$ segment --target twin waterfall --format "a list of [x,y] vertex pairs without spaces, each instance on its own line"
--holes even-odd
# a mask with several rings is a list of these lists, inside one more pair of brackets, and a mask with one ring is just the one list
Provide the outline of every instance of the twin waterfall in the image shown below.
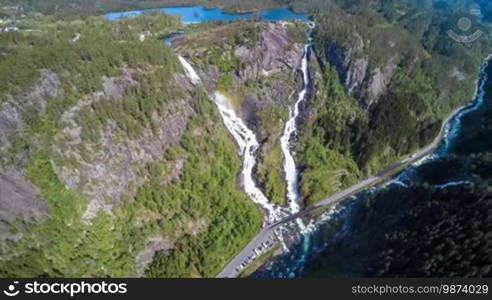
[[272,204],[258,187],[253,177],[254,169],[256,162],[255,154],[260,145],[253,131],[251,131],[237,115],[233,109],[229,107],[229,100],[223,95],[218,92],[215,92],[214,99],[226,126],[235,139],[239,147],[243,160],[243,168],[242,173],[244,189],[247,194],[255,203],[263,208],[267,212],[266,221],[267,224],[271,224],[277,221],[280,221],[282,217],[282,213],[280,209]]
[[[303,84],[303,90],[299,93],[298,98],[293,108],[289,108],[289,119],[286,123],[283,136],[281,138],[281,146],[284,158],[284,171],[286,179],[287,189],[287,200],[288,208],[272,204],[257,185],[254,179],[254,171],[256,164],[256,152],[260,145],[254,132],[250,130],[230,105],[229,99],[224,95],[217,91],[209,98],[213,99],[218,109],[225,125],[237,143],[243,162],[242,176],[243,182],[243,187],[246,193],[252,200],[256,204],[263,208],[266,213],[264,220],[264,226],[275,223],[292,214],[300,211],[298,179],[298,173],[293,156],[291,152],[292,144],[296,131],[296,119],[299,115],[301,102],[305,100],[309,83],[309,55],[311,47],[311,34],[314,27],[314,23],[309,23],[308,43],[304,48],[304,52],[302,62]],[[193,84],[197,85],[201,83],[200,77],[191,65],[183,57],[177,56],[185,71],[186,75]],[[297,223],[302,226],[301,222]]]

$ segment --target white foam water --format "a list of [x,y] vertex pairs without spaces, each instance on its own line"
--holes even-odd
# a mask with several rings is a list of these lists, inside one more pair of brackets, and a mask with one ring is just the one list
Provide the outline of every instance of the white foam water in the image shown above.
[[[289,108],[289,118],[285,125],[284,132],[281,138],[281,147],[284,159],[284,173],[287,186],[287,202],[289,209],[289,213],[293,214],[299,212],[301,208],[299,189],[299,173],[295,163],[294,156],[292,152],[292,142],[295,141],[295,135],[297,130],[297,126],[296,122],[300,112],[300,104],[305,101],[309,85],[309,54],[311,46],[311,34],[314,27],[314,23],[309,23],[310,29],[308,33],[308,44],[305,45],[304,52],[301,65],[301,69],[303,74],[303,90],[299,93],[298,98],[293,108]],[[301,219],[296,219],[302,231],[305,227]]]
[[281,208],[272,204],[258,187],[253,178],[254,168],[256,164],[256,159],[255,154],[260,145],[257,140],[256,135],[244,123],[241,118],[238,117],[235,112],[230,106],[229,101],[226,96],[219,92],[215,92],[213,97],[225,124],[229,131],[236,141],[239,147],[241,155],[243,159],[243,168],[242,173],[244,190],[253,201],[267,211],[268,215],[266,222],[271,223],[281,220],[285,216]]
[[[253,202],[260,206],[267,213],[264,217],[264,226],[279,221],[287,215],[280,207],[273,205],[258,187],[253,178],[254,169],[256,164],[255,154],[260,145],[257,140],[256,136],[236,114],[234,110],[230,106],[230,102],[228,98],[219,92],[215,92],[211,97],[219,110],[221,116],[226,127],[235,140],[239,148],[239,153],[243,160],[243,167],[242,171],[243,187],[247,195],[251,198]],[[201,79],[190,63],[181,56],[177,56],[184,69],[186,75],[193,84],[197,85],[201,83]]]
[[437,188],[440,189],[447,189],[449,187],[465,185],[471,185],[474,183],[472,182],[467,180],[464,180],[460,181],[451,181],[447,183],[439,185],[437,185]]
[[187,60],[182,57],[183,56],[178,55],[178,58],[184,69],[186,75],[193,84],[199,84],[201,81],[199,76],[192,66],[188,62]]

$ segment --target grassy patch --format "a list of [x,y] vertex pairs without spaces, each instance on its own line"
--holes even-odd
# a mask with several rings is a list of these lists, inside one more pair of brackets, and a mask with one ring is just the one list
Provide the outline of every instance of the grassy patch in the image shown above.
[[258,171],[258,180],[263,186],[263,188],[268,199],[277,204],[281,204],[285,202],[286,196],[286,187],[284,175],[282,167],[283,165],[283,158],[280,144],[277,140],[276,143],[272,143],[268,142],[263,145],[259,158]]

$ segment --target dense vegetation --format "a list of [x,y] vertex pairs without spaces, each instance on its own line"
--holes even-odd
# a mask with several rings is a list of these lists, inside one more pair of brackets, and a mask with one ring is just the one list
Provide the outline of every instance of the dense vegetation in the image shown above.
[[[22,234],[22,240],[3,240],[0,245],[0,274],[7,277],[56,276],[124,277],[139,274],[142,264],[136,260],[144,250],[158,251],[157,258],[147,272],[147,276],[214,276],[233,254],[246,244],[260,226],[260,212],[236,185],[236,175],[240,168],[235,145],[228,135],[213,104],[201,90],[180,90],[173,88],[176,73],[182,71],[172,50],[163,46],[161,37],[180,26],[178,18],[152,14],[111,23],[100,18],[89,18],[83,21],[58,22],[46,17],[25,20],[22,26],[28,30],[0,35],[1,53],[0,70],[2,102],[25,94],[39,77],[39,69],[50,70],[61,77],[61,90],[56,96],[46,99],[46,111],[27,107],[24,113],[25,130],[11,133],[9,143],[2,148],[2,166],[22,169],[26,176],[40,190],[40,197],[48,202],[48,215],[35,224],[18,221],[10,227],[13,232]],[[188,122],[179,143],[167,148],[165,155],[140,167],[139,174],[146,182],[130,188],[120,202],[110,199],[115,205],[110,213],[100,211],[94,219],[88,221],[82,217],[90,200],[84,195],[85,185],[76,190],[67,188],[53,167],[76,168],[82,164],[91,163],[90,158],[102,143],[102,134],[111,131],[114,146],[140,138],[143,131],[156,132],[156,115],[165,114],[179,99],[185,99],[195,117]],[[82,108],[74,120],[82,125],[82,158],[67,160],[54,150],[75,151],[58,142],[65,125],[61,119],[63,113],[88,99],[95,99],[91,105]],[[138,86],[127,85],[121,97],[94,98],[103,89],[102,82],[107,78],[121,75],[123,70],[131,70],[131,76]],[[182,168],[170,183],[165,181],[179,160],[184,162]]]
[[352,232],[344,238],[335,239],[322,255],[322,259],[309,267],[309,276],[347,276],[432,277],[490,277],[492,273],[490,221],[492,206],[492,185],[490,180],[492,157],[490,152],[467,157],[451,158],[435,162],[431,168],[441,165],[450,168],[463,168],[469,170],[473,184],[453,186],[443,189],[426,183],[412,186],[408,188],[394,187],[382,192],[359,207],[351,218],[358,221],[357,225],[351,224]]
[[[283,158],[280,144],[280,140],[288,114],[287,105],[293,105],[295,83],[295,79],[290,69],[277,67],[267,76],[258,72],[263,66],[261,61],[253,62],[256,66],[240,62],[235,53],[239,47],[246,49],[261,59],[264,55],[257,47],[261,43],[264,48],[267,42],[275,46],[275,41],[265,41],[261,36],[268,28],[268,23],[252,20],[243,20],[224,24],[220,22],[209,24],[201,24],[193,31],[174,41],[173,47],[191,60],[196,68],[205,72],[209,72],[209,77],[217,77],[215,85],[211,79],[211,86],[227,96],[236,111],[256,133],[262,145],[258,151],[257,180],[268,198],[272,201],[280,204],[285,202],[286,189],[283,171]],[[296,46],[300,49],[305,40],[306,25],[298,22],[290,22],[287,31],[290,47]],[[252,111],[243,108],[251,104],[245,103],[248,97],[260,100]],[[279,86],[289,88],[288,92],[284,92],[285,96],[277,97]],[[217,75],[212,70],[218,69]]]
[[[375,276],[442,277],[488,277],[492,275],[490,214],[492,209],[492,183],[490,176],[492,169],[492,139],[489,138],[492,131],[492,121],[489,117],[492,111],[491,99],[492,83],[489,78],[485,84],[485,102],[480,108],[462,117],[459,135],[451,139],[448,145],[448,153],[445,157],[428,162],[410,171],[413,184],[407,187],[394,184],[386,187],[382,187],[375,193],[362,195],[360,201],[353,202],[345,217],[335,220],[333,227],[344,226],[346,235],[331,235],[333,238],[319,260],[313,261],[307,273],[311,276]],[[325,239],[330,239],[330,233],[326,235]],[[485,71],[490,74],[491,66]]]
[[[46,107],[25,106],[22,116],[22,132],[15,128],[7,133],[9,142],[0,148],[1,168],[17,168],[38,188],[42,199],[48,201],[49,213],[37,225],[20,221],[12,225],[12,232],[22,234],[22,239],[2,241],[0,245],[0,276],[131,276],[140,272],[136,256],[148,249],[157,253],[145,274],[149,276],[213,276],[260,228],[260,213],[235,184],[240,164],[235,146],[221,122],[218,113],[203,91],[175,82],[181,68],[172,50],[162,46],[162,37],[182,27],[178,18],[153,13],[112,23],[94,15],[112,11],[183,4],[196,4],[242,11],[274,6],[288,6],[312,13],[317,25],[314,37],[315,62],[312,71],[314,86],[298,142],[297,157],[301,170],[301,189],[307,203],[311,204],[350,185],[431,141],[448,113],[471,98],[479,63],[490,48],[490,37],[485,35],[475,43],[465,45],[452,41],[444,32],[456,25],[464,6],[450,6],[444,1],[378,1],[354,0],[350,1],[294,0],[249,1],[99,0],[73,1],[68,0],[18,1],[2,0],[0,18],[18,17],[19,32],[0,33],[0,105],[21,97],[35,85],[42,70],[49,70],[61,78],[60,92],[46,100]],[[382,226],[367,226],[366,237],[385,244],[383,265],[373,265],[371,271],[379,275],[490,275],[490,260],[458,247],[465,242],[477,253],[489,253],[489,240],[482,240],[490,214],[490,184],[478,168],[490,163],[490,155],[482,155],[474,160],[476,180],[473,186],[442,190],[423,185],[414,187],[415,198],[401,200],[411,208],[391,225],[413,224],[414,228],[402,227],[384,237],[373,230]],[[115,146],[136,140],[148,132],[157,133],[159,116],[164,119],[178,99],[186,104],[176,110],[186,116],[185,129],[178,142],[167,147],[163,156],[137,168],[144,181],[129,187],[130,191],[114,204],[111,213],[101,211],[89,223],[82,218],[90,200],[83,192],[85,186],[70,190],[60,177],[58,166],[73,169],[90,162],[91,149],[98,150],[109,133]],[[190,29],[188,46],[204,55],[198,57],[188,52],[199,69],[215,64],[220,74],[216,87],[231,97],[238,111],[247,93],[268,94],[276,80],[296,85],[291,75],[280,74],[238,84],[234,81],[237,71],[246,68],[236,60],[232,49],[241,44],[250,46],[257,42],[265,24],[253,20],[225,25],[218,23],[198,25]],[[279,204],[285,200],[285,185],[281,168],[282,158],[278,141],[288,109],[271,104],[260,111],[253,123],[263,144],[259,152],[258,180],[268,197]],[[343,76],[329,60],[326,46],[334,44],[347,51],[360,38],[365,46],[353,52],[353,59],[367,57],[370,69],[383,68],[394,61],[396,70],[383,94],[374,102],[363,91],[349,92],[343,84]],[[81,107],[74,120],[81,126],[81,144],[74,147],[84,154],[78,159],[71,160],[59,154],[74,150],[58,140],[65,128],[62,115],[85,100],[97,98],[108,79],[125,76],[129,73],[135,85],[126,85],[122,96],[108,97]],[[295,43],[304,38],[305,27],[296,25],[288,29]],[[365,218],[369,224],[380,218],[377,200]],[[462,263],[452,270],[445,262],[456,260],[460,252]],[[426,257],[419,265],[408,266],[408,258]],[[434,224],[438,231],[428,230],[427,224]],[[173,173],[178,173],[168,183],[166,178]]]
[[[314,77],[315,84],[311,112],[314,118],[305,123],[302,130],[303,142],[298,144],[300,154],[298,158],[303,169],[301,185],[306,201],[313,203],[349,185],[361,177],[378,171],[407,154],[415,151],[431,142],[438,132],[443,119],[457,107],[471,100],[480,64],[490,51],[490,36],[484,35],[472,44],[462,44],[453,40],[446,34],[446,30],[455,28],[457,21],[469,3],[450,5],[428,1],[366,1],[315,1],[298,6],[302,9],[312,9],[317,26],[314,38],[314,48],[320,60],[322,72]],[[366,73],[360,88],[351,90],[346,86],[342,62],[332,56],[343,51],[353,64],[356,60],[366,61],[369,70],[383,70],[390,79],[387,85],[378,83],[387,89],[377,98],[371,97],[367,87],[371,82]],[[394,74],[387,70],[395,67]],[[333,72],[331,68],[336,68],[338,72]]]

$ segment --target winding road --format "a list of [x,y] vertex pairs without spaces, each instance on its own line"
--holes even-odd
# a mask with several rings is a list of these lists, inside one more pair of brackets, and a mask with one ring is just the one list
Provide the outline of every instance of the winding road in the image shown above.
[[447,132],[449,123],[458,113],[469,105],[469,103],[458,108],[443,122],[439,133],[431,143],[417,152],[404,158],[398,162],[386,167],[385,169],[358,183],[323,200],[312,206],[307,207],[303,210],[265,228],[254,237],[242,251],[233,258],[229,263],[217,276],[219,278],[232,278],[237,276],[241,271],[241,264],[251,261],[251,258],[256,256],[255,250],[260,247],[264,247],[265,243],[274,239],[276,229],[283,225],[306,215],[315,210],[332,205],[343,200],[356,193],[382,182],[397,171],[402,168],[418,161],[423,158],[438,147],[445,136]]

